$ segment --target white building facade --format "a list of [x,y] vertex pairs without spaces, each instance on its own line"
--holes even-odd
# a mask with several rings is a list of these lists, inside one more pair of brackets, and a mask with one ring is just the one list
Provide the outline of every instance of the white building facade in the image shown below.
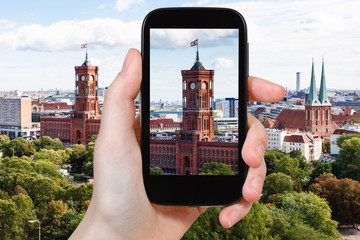
[[277,149],[282,150],[283,148],[284,137],[288,134],[286,133],[288,132],[276,129],[271,129],[267,128],[266,130],[268,134],[269,138],[267,149],[274,150],[272,149]]

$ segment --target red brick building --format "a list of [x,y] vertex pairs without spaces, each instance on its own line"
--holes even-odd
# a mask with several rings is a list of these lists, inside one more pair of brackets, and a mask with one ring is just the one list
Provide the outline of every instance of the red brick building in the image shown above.
[[217,142],[214,133],[214,115],[213,111],[214,101],[214,70],[206,70],[200,62],[197,51],[196,61],[190,70],[182,70],[182,88],[183,116],[182,129],[176,132],[176,140],[166,140],[150,139],[150,167],[161,167],[166,174],[192,175],[196,175],[201,172],[204,163],[214,162],[223,163],[229,165],[234,172],[238,172],[238,144],[236,141],[232,142]]
[[49,136],[53,138],[59,138],[63,143],[72,144],[86,144],[89,142],[92,135],[98,134],[100,126],[99,109],[98,97],[97,93],[98,89],[98,74],[99,70],[98,66],[92,66],[88,60],[87,53],[85,61],[81,66],[75,66],[75,82],[76,92],[74,108],[70,113],[70,116],[66,117],[46,117],[40,119],[41,129],[41,136]]
[[312,62],[312,72],[309,93],[305,106],[305,110],[283,109],[278,116],[275,121],[269,121],[265,122],[265,127],[274,128],[292,132],[300,131],[301,132],[308,132],[312,134],[318,135],[322,137],[329,137],[332,132],[336,127],[334,120],[334,115],[331,114],[332,106],[327,96],[327,91],[326,87],[324,65],[324,60],[322,63],[322,71],[320,88],[319,97],[317,94],[317,90],[315,80],[314,66],[314,62]]

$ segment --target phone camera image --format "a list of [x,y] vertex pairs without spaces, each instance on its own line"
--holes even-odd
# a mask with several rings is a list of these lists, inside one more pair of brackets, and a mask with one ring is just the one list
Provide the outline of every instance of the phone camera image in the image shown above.
[[149,130],[150,175],[239,175],[239,114],[243,114],[239,110],[239,55],[239,29],[180,29],[152,28],[150,32],[150,122]]

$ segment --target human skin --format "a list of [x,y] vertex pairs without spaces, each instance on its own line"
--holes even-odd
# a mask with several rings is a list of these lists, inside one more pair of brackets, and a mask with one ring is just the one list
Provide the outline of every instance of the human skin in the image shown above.
[[[140,89],[142,74],[142,62],[140,53],[134,49],[130,49],[124,61],[122,70],[108,88],[103,108],[100,131],[96,143],[94,153],[94,189],[91,203],[82,221],[70,238],[71,240],[94,239],[151,239],[162,240],[180,239],[202,212],[206,211],[206,207],[163,206],[151,203],[146,194],[143,182],[142,171],[142,160],[140,148],[140,118],[134,118],[135,112],[134,100]],[[262,188],[266,173],[266,167],[263,156],[265,152],[268,140],[268,136],[262,124],[249,114],[248,119],[248,133],[241,154],[249,168],[246,180],[242,190],[243,197],[239,202],[223,208],[219,215],[219,221],[223,227],[230,228],[241,219],[250,211],[252,202],[258,201],[261,196]],[[281,100],[285,93],[284,88],[268,81],[249,76],[248,83],[249,98],[254,101],[269,102],[275,102]]]

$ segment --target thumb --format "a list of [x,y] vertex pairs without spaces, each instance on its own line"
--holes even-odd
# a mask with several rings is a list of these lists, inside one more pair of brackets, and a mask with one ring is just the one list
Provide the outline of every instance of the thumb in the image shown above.
[[119,134],[127,136],[127,133],[132,132],[135,119],[135,109],[134,100],[140,89],[142,73],[142,62],[140,53],[135,49],[130,49],[124,61],[122,70],[108,88],[104,102],[103,109],[103,115],[102,115],[100,131],[99,135],[103,135],[107,138],[118,138]]

